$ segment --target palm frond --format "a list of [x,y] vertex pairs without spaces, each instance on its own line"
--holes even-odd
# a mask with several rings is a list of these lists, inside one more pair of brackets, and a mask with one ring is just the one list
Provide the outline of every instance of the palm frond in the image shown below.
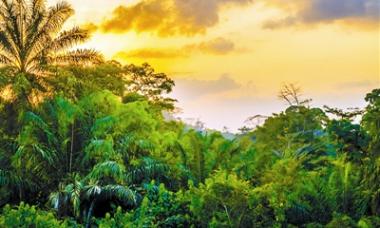
[[99,135],[107,133],[117,122],[115,117],[113,116],[106,116],[102,118],[100,118],[95,120],[95,122],[91,128],[91,130],[90,130],[93,136],[96,137]]
[[15,65],[20,63],[20,59],[18,55],[19,52],[17,48],[17,45],[7,29],[3,30],[0,30],[0,46],[3,51],[6,51],[9,56],[13,57],[18,60],[14,62],[14,66]]
[[8,2],[3,0],[1,0],[0,5],[0,17],[4,22],[2,23],[6,23],[5,22],[8,17]]
[[48,47],[48,50],[54,51],[55,52],[60,51],[64,49],[68,49],[74,46],[75,45],[82,43],[89,39],[90,35],[86,32],[88,31],[83,30],[78,27],[75,27],[69,30],[65,31],[64,31],[54,40],[52,42]]
[[98,52],[94,50],[88,49],[77,49],[79,50],[70,51],[64,54],[58,56],[54,58],[54,62],[59,65],[73,64],[74,65],[84,64],[99,63],[103,61],[103,59],[102,55]]
[[52,149],[42,147],[38,145],[34,145],[33,148],[43,159],[47,161],[48,164],[53,165],[57,156],[56,152]]
[[138,196],[137,192],[134,191],[127,187],[119,185],[107,185],[102,188],[102,190],[104,195],[108,198],[115,196],[119,199],[127,203],[132,205],[136,205],[138,200]]
[[54,6],[49,8],[48,12],[47,21],[44,27],[43,28],[44,31],[48,33],[53,33],[57,32],[61,29],[62,29],[63,25],[67,20],[69,17],[73,15],[74,11],[71,6],[71,5],[64,1],[59,3]]
[[142,164],[128,172],[127,176],[127,180],[129,184],[132,184],[144,181],[148,182],[154,179],[157,179],[164,178],[169,170],[169,167],[165,164],[156,161],[150,158],[144,158]]
[[25,186],[31,187],[31,184],[26,182],[26,181],[19,176],[13,171],[6,170],[4,169],[0,169],[0,187],[8,186],[18,188],[23,187],[27,187]]
[[0,54],[0,63],[4,64],[8,64],[12,63],[12,60],[7,56],[3,54]]
[[32,112],[27,112],[25,115],[24,119],[25,123],[31,123],[35,126],[39,127],[41,129],[48,135],[53,135],[53,134],[50,129],[49,125],[45,122],[43,118],[37,114],[36,114]]
[[5,27],[8,34],[12,39],[15,44],[17,50],[19,54],[23,46],[22,41],[22,35],[21,20],[20,16],[21,12],[17,12],[17,10],[15,4],[9,4],[6,6],[7,14],[7,19],[5,23]]
[[94,180],[100,180],[106,177],[110,177],[116,180],[122,181],[125,175],[125,166],[114,161],[107,161],[96,165],[88,176],[87,178]]
[[58,210],[59,209],[61,205],[60,204],[62,196],[63,195],[59,192],[54,192],[49,195],[49,201],[52,207],[56,210]]
[[84,188],[83,184],[78,180],[74,180],[74,183],[72,184],[67,185],[64,190],[66,194],[68,194],[69,199],[72,204],[74,213],[77,216],[79,216],[80,211],[81,197],[82,192]]
[[88,199],[95,198],[101,194],[102,193],[102,189],[101,186],[98,185],[98,182],[96,182],[85,186],[84,189],[85,193],[85,197]]
[[0,186],[8,185],[10,181],[9,172],[5,171],[1,169],[0,170]]
[[108,160],[114,155],[113,142],[112,140],[107,140],[93,139],[85,149],[85,154],[84,161],[97,160],[104,161]]
[[25,50],[25,55],[26,59],[30,59],[33,54],[39,53],[46,45],[47,43],[51,42],[51,38],[48,33],[47,31],[42,28],[41,27],[42,24],[46,24],[46,18],[45,14],[43,12],[39,13],[35,14],[37,15],[33,15],[33,17],[30,21],[28,26],[26,30],[27,35],[26,39]]
[[46,6],[46,0],[32,0],[30,3],[29,8],[31,13],[34,15],[37,13],[43,12]]

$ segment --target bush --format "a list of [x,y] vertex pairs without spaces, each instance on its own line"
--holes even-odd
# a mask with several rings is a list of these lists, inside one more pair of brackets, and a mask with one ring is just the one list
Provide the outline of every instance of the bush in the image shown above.
[[334,214],[333,220],[325,226],[328,228],[334,228],[341,227],[350,228],[357,227],[355,221],[350,217],[346,215],[340,214]]
[[178,201],[175,194],[167,190],[162,183],[159,187],[153,181],[151,184],[147,184],[145,187],[146,194],[140,206],[136,209],[126,213],[124,213],[120,207],[116,211],[112,216],[108,213],[105,218],[98,219],[97,223],[100,228],[106,228],[110,227],[114,228],[119,227],[189,227],[188,221],[189,219],[186,212],[186,207]]
[[8,205],[4,207],[2,213],[0,217],[0,227],[6,227],[29,228],[33,227],[40,228],[51,228],[68,227],[70,223],[70,227],[78,227],[75,222],[69,221],[60,221],[56,219],[53,213],[40,210],[36,209],[36,207],[27,205],[28,204],[21,203],[18,207],[14,208]]
[[198,188],[191,186],[189,190],[185,193],[185,197],[190,203],[190,209],[192,213],[192,218],[197,226],[206,227],[251,227],[257,225],[256,216],[260,216],[259,214],[255,214],[255,212],[266,213],[265,209],[259,206],[253,207],[250,203],[252,196],[251,189],[248,182],[241,180],[235,175],[220,171],[216,173],[206,180],[205,184],[201,184]]
[[359,228],[371,228],[380,227],[380,217],[376,216],[371,216],[369,217],[364,217],[359,220],[358,225]]

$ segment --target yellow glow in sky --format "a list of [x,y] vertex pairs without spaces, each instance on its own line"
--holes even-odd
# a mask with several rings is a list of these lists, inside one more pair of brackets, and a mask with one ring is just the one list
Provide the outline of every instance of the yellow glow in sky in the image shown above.
[[[277,91],[283,83],[292,82],[298,83],[303,89],[306,95],[315,99],[315,105],[326,104],[339,107],[364,106],[363,97],[372,89],[380,86],[380,33],[379,22],[380,2],[375,0],[355,0],[351,1],[329,0],[300,0],[296,1],[260,0],[253,2],[248,0],[101,0],[70,0],[77,13],[69,24],[85,25],[91,23],[97,27],[92,39],[86,46],[95,48],[103,52],[107,58],[114,58],[124,63],[138,63],[148,62],[159,71],[166,73],[177,81],[178,86],[173,95],[180,100],[178,106],[183,107],[183,117],[201,118],[209,127],[221,129],[224,125],[234,130],[243,125],[244,118],[257,114],[267,114],[283,109],[282,103],[276,100]],[[207,86],[208,89],[199,89]]]

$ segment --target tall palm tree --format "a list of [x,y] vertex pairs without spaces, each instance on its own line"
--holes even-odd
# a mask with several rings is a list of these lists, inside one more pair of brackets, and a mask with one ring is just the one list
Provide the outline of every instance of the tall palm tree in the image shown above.
[[0,63],[11,67],[19,72],[39,76],[46,72],[46,66],[53,64],[55,65],[70,64],[91,63],[101,61],[101,56],[95,50],[81,49],[71,50],[76,45],[85,42],[89,37],[88,32],[77,27],[65,31],[61,31],[63,26],[68,19],[73,15],[74,11],[70,5],[65,2],[61,2],[52,7],[47,8],[45,0],[0,0]]

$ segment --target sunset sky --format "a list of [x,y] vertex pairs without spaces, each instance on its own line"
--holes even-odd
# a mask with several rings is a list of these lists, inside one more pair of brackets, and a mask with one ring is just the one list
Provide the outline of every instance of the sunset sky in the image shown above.
[[379,21],[380,1],[374,0],[173,0],[70,0],[76,12],[69,24],[84,26],[92,31],[94,37],[86,46],[99,50],[109,59],[115,59],[123,63],[150,63],[157,71],[166,73],[175,80],[177,85],[172,96],[179,100],[178,105],[182,110],[182,118],[198,118],[211,128],[221,129],[225,126],[234,131],[243,125],[246,118],[260,113],[265,115],[282,110],[287,106],[276,98],[282,83],[295,83],[302,87],[305,98],[312,98],[315,106],[329,105],[343,108],[359,106],[364,106],[365,93],[376,87],[380,87],[380,34]]

